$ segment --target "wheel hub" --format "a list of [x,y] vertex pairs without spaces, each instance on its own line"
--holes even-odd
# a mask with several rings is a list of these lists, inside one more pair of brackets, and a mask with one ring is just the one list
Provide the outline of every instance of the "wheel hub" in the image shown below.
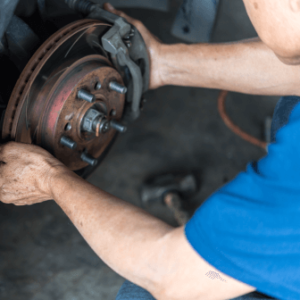
[[50,152],[72,170],[78,170],[90,165],[97,165],[97,160],[112,141],[116,133],[116,129],[122,130],[122,125],[118,123],[123,113],[126,88],[123,83],[121,75],[113,67],[101,46],[99,39],[107,30],[110,26],[93,20],[82,20],[67,26],[48,39],[39,49],[27,65],[21,75],[12,94],[6,111],[2,135],[4,139],[9,138],[21,143],[33,143],[41,146]]

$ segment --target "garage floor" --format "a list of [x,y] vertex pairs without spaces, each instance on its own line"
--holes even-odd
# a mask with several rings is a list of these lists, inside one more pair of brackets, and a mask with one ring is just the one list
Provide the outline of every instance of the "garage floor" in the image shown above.
[[[176,87],[167,86],[147,93],[147,102],[143,113],[139,120],[132,124],[126,134],[121,135],[101,166],[89,179],[91,183],[129,202],[140,205],[138,188],[147,177],[157,173],[180,170],[191,170],[197,173],[200,180],[200,191],[190,204],[197,207],[213,192],[245,168],[247,162],[258,159],[264,155],[264,151],[242,140],[225,127],[217,112],[217,100],[218,91],[205,89]],[[53,201],[28,207],[18,207],[0,204],[0,300],[82,300],[111,300],[115,297],[123,279],[107,267],[91,250],[65,215]],[[227,108],[234,121],[248,132],[260,138],[264,137],[264,121],[267,116],[271,116],[278,98],[253,96],[231,93],[228,99]],[[222,0],[214,37],[214,42],[221,42],[256,36],[247,17],[241,0]],[[139,9],[126,9],[127,13],[142,20],[153,33],[166,43],[179,42],[169,34],[180,1],[172,1],[169,13]],[[147,208],[150,212],[171,224],[175,224],[172,217],[164,207],[158,205]]]

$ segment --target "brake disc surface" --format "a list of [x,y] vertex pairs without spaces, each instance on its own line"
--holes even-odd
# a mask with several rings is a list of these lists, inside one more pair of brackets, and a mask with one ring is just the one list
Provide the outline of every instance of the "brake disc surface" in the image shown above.
[[[116,132],[112,127],[101,131],[98,126],[95,130],[87,131],[83,130],[83,124],[87,114],[91,109],[97,111],[108,124],[113,120],[120,121],[123,113],[125,98],[123,94],[110,89],[111,82],[123,85],[122,77],[112,65],[100,42],[102,36],[111,26],[95,20],[80,20],[63,28],[50,37],[37,51],[26,66],[21,75],[11,95],[5,114],[2,133],[3,139],[10,139],[18,142],[37,144],[50,152],[72,170],[77,170],[85,168],[90,164],[81,157],[99,158],[108,148],[115,136]],[[87,101],[77,95],[82,90],[92,97],[93,101]],[[77,147],[69,147],[62,143],[62,138],[72,142]]]

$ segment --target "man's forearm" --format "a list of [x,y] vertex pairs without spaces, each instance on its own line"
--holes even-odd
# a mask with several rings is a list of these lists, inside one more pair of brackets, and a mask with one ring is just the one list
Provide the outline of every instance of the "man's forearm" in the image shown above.
[[128,279],[152,291],[153,287],[155,281],[159,280],[159,270],[157,269],[158,257],[153,257],[158,253],[155,249],[157,242],[173,229],[165,223],[155,218],[144,211],[103,191],[90,184],[73,174],[68,174],[54,178],[52,183],[54,199],[57,203],[65,212],[96,253],[102,259],[117,272]]
[[217,44],[201,44],[187,45],[183,44],[167,45],[161,45],[159,65],[161,81],[167,85],[172,85],[189,86],[222,89],[244,93],[266,95],[300,95],[300,86],[299,82],[300,74],[300,66],[291,66],[283,64],[267,46],[257,39],[252,39],[235,43]]
[[224,281],[215,282],[209,279],[205,274],[210,271],[219,272],[200,257],[192,248],[186,239],[182,227],[175,229],[142,210],[99,189],[70,172],[63,172],[52,179],[52,193],[55,201],[62,208],[85,239],[99,257],[113,269],[121,275],[151,292],[155,298],[165,300],[175,300],[187,298],[192,300],[205,299],[225,299],[233,298],[253,290],[253,288],[223,274]]

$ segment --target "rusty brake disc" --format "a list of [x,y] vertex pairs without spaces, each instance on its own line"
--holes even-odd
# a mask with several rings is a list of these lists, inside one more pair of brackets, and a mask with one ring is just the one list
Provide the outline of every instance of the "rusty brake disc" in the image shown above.
[[97,159],[103,154],[115,137],[116,131],[109,125],[121,119],[123,113],[125,98],[124,94],[116,89],[110,88],[112,83],[122,88],[123,84],[122,77],[112,65],[100,42],[102,35],[109,29],[110,25],[104,24],[96,20],[80,20],[63,28],[50,37],[36,52],[24,69],[11,95],[5,114],[2,133],[3,139],[10,139],[19,142],[37,144],[50,152],[72,170],[78,170],[97,163]]

